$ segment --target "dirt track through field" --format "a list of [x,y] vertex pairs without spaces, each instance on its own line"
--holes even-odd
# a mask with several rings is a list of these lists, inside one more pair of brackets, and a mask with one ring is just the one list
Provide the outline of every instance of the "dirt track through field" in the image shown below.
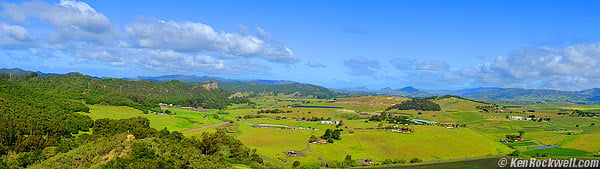
[[201,127],[188,130],[183,131],[180,133],[186,133],[195,131],[208,128],[219,126],[227,124],[229,122],[222,122],[220,123],[219,123],[211,125]]

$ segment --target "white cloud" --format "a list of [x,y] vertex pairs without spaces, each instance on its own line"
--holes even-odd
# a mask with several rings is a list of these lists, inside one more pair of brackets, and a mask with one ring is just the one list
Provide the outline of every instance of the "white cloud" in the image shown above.
[[343,65],[347,67],[350,71],[349,73],[355,75],[371,75],[375,74],[377,70],[381,68],[379,62],[376,60],[371,60],[364,57],[354,57],[347,60],[343,61]]
[[600,43],[592,44],[580,44],[564,47],[549,47],[527,48],[515,51],[507,56],[499,56],[493,62],[479,65],[464,71],[463,74],[475,80],[479,83],[485,85],[516,87],[535,87],[565,89],[571,89],[576,90],[595,87],[600,78]]
[[103,14],[97,11],[85,2],[62,0],[58,3],[50,3],[39,1],[33,1],[18,3],[0,2],[0,48],[15,50],[16,53],[28,53],[41,59],[53,57],[57,54],[73,60],[70,64],[93,62],[111,66],[128,67],[155,72],[178,73],[192,73],[196,72],[216,74],[232,74],[250,72],[270,72],[269,68],[257,60],[287,64],[298,62],[299,58],[286,46],[272,39],[268,32],[260,28],[252,30],[246,28],[237,32],[226,32],[214,30],[211,26],[201,23],[189,21],[166,21],[150,18],[142,18],[126,25],[115,25]]
[[0,48],[17,48],[28,47],[32,46],[35,39],[35,38],[31,36],[27,30],[20,26],[15,25],[11,25],[4,23],[0,22]]
[[115,35],[116,31],[114,27],[108,18],[102,14],[97,12],[87,4],[83,2],[69,1],[64,0],[57,4],[50,4],[40,1],[35,1],[25,2],[21,4],[6,3],[2,3],[3,10],[0,14],[3,18],[18,24],[24,25],[28,25],[30,19],[34,19],[51,24],[54,31],[50,36],[51,40],[58,42],[65,40],[82,40],[103,43],[111,42]]
[[248,57],[262,57],[267,60],[275,62],[292,63],[298,60],[295,54],[288,48],[280,44],[263,38],[265,31],[259,28],[255,34],[245,33],[237,33],[217,32],[211,26],[201,23],[186,21],[166,21],[149,18],[142,18],[126,26],[126,31],[132,38],[136,40],[139,47],[148,48],[170,49],[181,52],[211,52],[225,58],[241,56]]

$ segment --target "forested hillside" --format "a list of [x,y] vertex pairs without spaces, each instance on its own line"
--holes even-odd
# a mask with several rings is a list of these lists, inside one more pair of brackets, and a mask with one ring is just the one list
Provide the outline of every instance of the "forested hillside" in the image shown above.
[[253,96],[257,96],[261,93],[268,93],[277,94],[282,93],[287,95],[292,94],[296,94],[300,97],[328,98],[332,98],[338,96],[336,92],[324,87],[310,84],[299,83],[294,81],[272,80],[239,80],[227,79],[216,77],[209,77],[205,76],[201,77],[196,76],[176,75],[165,75],[167,76],[149,77],[140,77],[140,79],[155,81],[179,80],[191,84],[198,84],[216,81],[222,89],[233,92],[252,92]]
[[287,95],[297,93],[296,96],[307,97],[313,96],[312,97],[321,99],[328,98],[332,98],[337,96],[337,93],[329,89],[320,86],[309,84],[304,84],[295,82],[291,83],[273,84],[264,83],[259,81],[255,81],[251,82],[223,82],[219,83],[221,88],[230,91],[251,92],[255,93],[253,95],[255,96],[263,92],[267,92],[275,94],[282,93]]
[[228,99],[229,93],[220,89],[210,90],[176,81],[163,82],[159,83],[147,81],[128,81],[117,79],[96,79],[76,73],[66,75],[36,76],[35,71],[21,76],[11,76],[7,74],[0,74],[0,169],[9,168],[88,168],[92,167],[109,168],[231,168],[232,163],[243,164],[257,168],[262,166],[262,159],[256,154],[256,150],[248,148],[238,140],[220,131],[210,134],[206,133],[200,137],[187,138],[177,132],[169,132],[166,128],[159,131],[149,127],[149,119],[139,117],[119,120],[101,119],[94,121],[89,117],[75,112],[88,112],[89,108],[84,104],[105,104],[130,106],[147,111],[159,111],[157,103],[162,102],[177,104],[218,108],[234,102],[245,102],[245,98]]
[[232,103],[242,103],[249,102],[245,98],[229,98],[231,93],[221,89],[208,90],[198,85],[191,85],[175,80],[163,82],[155,82],[144,80],[132,81],[111,78],[99,79],[77,73],[71,73],[63,75],[37,76],[37,73],[33,72],[20,76],[13,76],[11,77],[7,74],[0,74],[0,79],[10,80],[14,83],[32,90],[41,91],[64,98],[75,100],[81,100],[88,104],[104,104],[134,107],[145,112],[158,111],[158,103],[166,103],[193,107],[216,108],[223,108]]

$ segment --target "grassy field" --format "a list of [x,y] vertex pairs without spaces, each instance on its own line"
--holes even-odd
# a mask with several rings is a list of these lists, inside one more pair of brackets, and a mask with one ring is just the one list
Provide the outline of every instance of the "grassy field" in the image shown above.
[[522,154],[527,156],[540,155],[547,154],[551,156],[583,156],[590,155],[590,153],[583,151],[574,149],[564,148],[547,148],[545,149],[533,149],[525,151],[522,152]]
[[239,133],[236,134],[238,139],[239,139],[247,146],[257,149],[257,152],[265,158],[269,163],[273,163],[277,165],[292,165],[283,162],[278,158],[287,159],[293,162],[294,161],[300,161],[304,163],[319,162],[319,159],[307,152],[303,152],[307,157],[287,157],[283,152],[294,150],[297,151],[307,148],[308,138],[312,135],[322,135],[323,130],[288,130],[282,129],[260,128],[255,128],[247,124],[239,123]]
[[[392,110],[392,114],[406,116],[410,119],[422,119],[445,123],[465,124],[466,128],[448,129],[443,126],[407,125],[415,133],[405,134],[388,132],[383,129],[376,129],[379,125],[386,126],[394,124],[372,121],[364,122],[373,115],[359,115],[358,112],[366,111],[376,113],[392,105],[407,100],[406,98],[379,96],[340,98],[333,102],[316,99],[301,99],[290,102],[284,102],[282,96],[272,96],[267,98],[253,99],[257,104],[255,107],[247,105],[234,105],[225,110],[206,113],[177,109],[169,109],[177,115],[165,115],[143,114],[138,110],[129,107],[90,105],[91,113],[81,113],[96,119],[103,118],[120,119],[141,116],[149,119],[153,128],[160,129],[166,127],[171,130],[181,131],[224,122],[212,116],[216,114],[219,118],[236,121],[230,124],[212,127],[187,133],[184,136],[193,136],[208,132],[213,132],[220,128],[239,139],[246,145],[257,150],[267,163],[277,166],[290,167],[292,163],[287,163],[280,160],[299,161],[303,164],[325,163],[319,157],[329,160],[343,160],[346,155],[352,155],[353,159],[371,159],[378,162],[388,159],[400,159],[409,160],[416,157],[428,161],[473,158],[483,158],[490,155],[507,154],[517,149],[525,156],[548,153],[552,156],[587,156],[600,151],[600,118],[563,116],[556,113],[575,109],[584,110],[600,109],[600,106],[576,106],[570,107],[550,105],[520,105],[510,109],[514,113],[484,113],[474,107],[484,104],[453,98],[433,100],[442,107],[441,111]],[[344,122],[342,140],[337,140],[332,144],[310,144],[311,153],[306,149],[310,135],[321,136],[326,129],[336,129],[336,125],[328,125],[297,120],[303,118],[321,117]],[[467,166],[471,168],[480,164],[484,166],[496,166],[497,159],[481,159],[446,163],[409,166],[413,168],[459,168]],[[280,109],[291,113],[271,114],[259,114],[264,117],[243,119],[246,123],[236,120],[247,115],[254,115],[262,109]],[[539,117],[550,117],[550,121],[537,122],[531,121],[509,120],[506,116],[517,116],[528,117],[530,114]],[[525,131],[524,137],[526,141],[505,144],[500,142],[508,134],[517,135],[519,131]],[[265,124],[295,127],[310,127],[318,130],[283,129],[269,128],[255,128],[252,124]],[[293,104],[331,106],[340,106],[344,109],[328,108],[292,108],[287,106]],[[307,157],[286,157],[283,152],[292,150],[301,150]],[[542,145],[557,145],[561,148],[536,149]],[[235,166],[240,169],[248,166]]]
[[408,134],[394,133],[382,131],[366,132],[358,132],[341,135],[343,139],[332,144],[318,145],[313,146],[313,151],[329,159],[342,160],[347,154],[351,154],[355,158],[363,158],[376,160],[393,159],[404,159],[409,160],[416,157],[426,160],[433,160],[459,158],[479,156],[484,156],[492,154],[497,154],[509,152],[509,148],[499,143],[484,137],[472,130],[468,129],[447,129],[442,127],[432,126],[413,126],[414,133]]
[[203,113],[193,111],[177,109],[168,109],[177,114],[175,115],[164,115],[148,114],[144,114],[139,110],[124,106],[117,106],[95,105],[88,105],[90,108],[90,113],[80,113],[89,116],[93,119],[109,118],[110,119],[120,119],[136,117],[144,117],[150,119],[150,127],[157,129],[161,129],[165,127],[172,131],[181,131],[196,128],[207,125],[214,124],[218,123],[223,121],[213,118],[209,116],[205,117]]
[[498,162],[499,158],[484,158],[480,159],[466,160],[459,161],[440,163],[427,164],[407,165],[409,164],[401,165],[393,165],[388,167],[384,166],[378,167],[373,167],[371,168],[384,169],[400,168],[423,169],[464,169],[466,168],[471,169],[488,169],[501,168],[499,167],[498,166]]

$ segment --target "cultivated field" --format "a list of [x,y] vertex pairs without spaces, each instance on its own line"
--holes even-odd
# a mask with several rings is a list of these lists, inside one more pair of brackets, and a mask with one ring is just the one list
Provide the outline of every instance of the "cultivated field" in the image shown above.
[[[476,108],[485,104],[454,98],[437,99],[433,101],[441,106],[442,111],[392,110],[388,112],[395,116],[405,116],[409,119],[419,119],[435,121],[444,125],[431,125],[401,124],[397,127],[408,127],[413,133],[395,133],[381,127],[397,125],[388,123],[367,120],[372,116],[378,115],[388,107],[406,100],[407,98],[376,96],[340,98],[335,101],[329,101],[316,99],[288,100],[277,95],[270,98],[255,99],[256,105],[234,105],[224,110],[213,110],[208,113],[169,108],[176,115],[166,115],[144,114],[137,110],[127,107],[94,105],[90,105],[91,113],[83,113],[95,119],[104,118],[118,119],[141,116],[150,119],[152,128],[161,129],[165,127],[171,130],[183,131],[200,128],[183,134],[187,136],[194,136],[218,130],[224,130],[239,139],[246,145],[255,149],[271,165],[290,167],[292,162],[298,161],[304,164],[323,164],[332,161],[342,161],[346,155],[350,155],[355,159],[370,159],[377,163],[381,163],[387,159],[401,159],[406,161],[416,158],[431,162],[441,162],[504,155],[519,149],[521,156],[547,155],[552,156],[579,156],[590,157],[600,151],[600,117],[577,117],[566,114],[557,114],[577,110],[585,110],[596,111],[600,106],[576,106],[572,107],[545,105],[526,105],[514,106],[501,113],[487,113]],[[326,129],[342,129],[341,139],[329,144],[308,144],[311,135],[322,136]],[[524,132],[522,142],[505,143],[499,142],[506,139],[505,135],[518,135],[520,130]],[[510,116],[551,118],[549,121],[541,121],[509,120]],[[342,125],[328,124],[319,124],[319,121],[305,121],[314,118],[320,118],[327,120],[342,121]],[[297,151],[303,153],[304,157],[289,157],[282,152]],[[316,106],[334,106],[343,108],[325,108],[291,107],[295,105]],[[285,113],[258,113],[259,110],[281,110]],[[458,166],[468,165],[472,162],[446,163]],[[440,166],[442,164],[431,164],[416,167],[425,168]],[[285,129],[285,127],[301,127],[301,129]],[[455,125],[463,125],[459,128],[447,128]],[[538,148],[550,145],[554,148]]]

